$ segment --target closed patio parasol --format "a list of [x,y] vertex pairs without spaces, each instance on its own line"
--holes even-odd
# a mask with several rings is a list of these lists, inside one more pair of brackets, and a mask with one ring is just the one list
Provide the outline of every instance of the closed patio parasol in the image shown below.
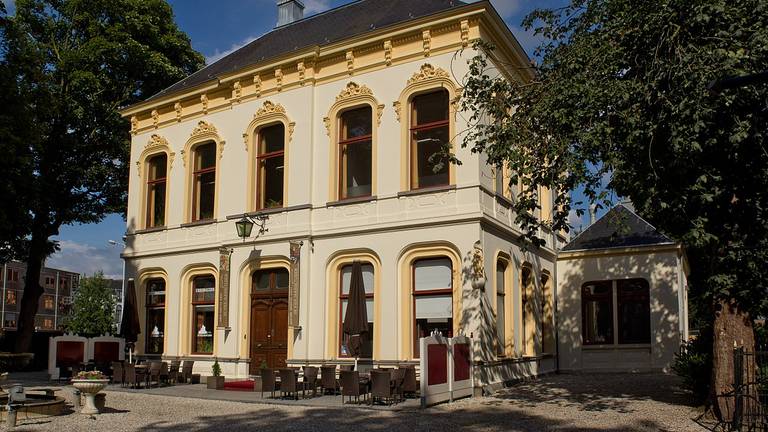
[[359,261],[354,261],[351,276],[348,302],[343,324],[343,333],[349,337],[349,341],[348,345],[349,355],[355,357],[356,361],[360,357],[361,353],[362,347],[369,336],[369,330],[366,303],[366,297],[363,277],[361,265]]
[[132,356],[133,346],[141,332],[137,303],[135,284],[134,279],[130,279],[129,278],[125,295],[123,313],[120,331],[120,336],[125,339],[127,344],[130,348],[129,355],[129,362],[132,362]]

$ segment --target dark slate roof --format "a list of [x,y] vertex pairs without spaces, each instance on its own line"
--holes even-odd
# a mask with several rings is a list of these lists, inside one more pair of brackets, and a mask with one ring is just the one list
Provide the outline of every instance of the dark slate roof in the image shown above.
[[352,37],[386,27],[466,5],[463,1],[455,0],[360,0],[306,18],[273,30],[208,66],[152,96],[147,101],[154,100],[169,94],[194,87],[221,76],[264,61],[311,47],[330,44]]
[[624,205],[620,204],[613,208],[565,246],[562,251],[590,250],[609,248],[645,246],[663,244],[674,244],[673,240],[663,234]]

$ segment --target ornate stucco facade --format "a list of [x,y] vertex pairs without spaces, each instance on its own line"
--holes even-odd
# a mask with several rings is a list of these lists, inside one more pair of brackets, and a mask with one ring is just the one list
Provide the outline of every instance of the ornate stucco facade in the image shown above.
[[[131,120],[132,139],[126,258],[126,276],[135,280],[143,322],[147,321],[148,281],[164,281],[163,324],[161,354],[163,358],[195,358],[197,371],[207,375],[215,356],[228,377],[249,376],[255,346],[250,334],[260,329],[254,310],[254,272],[275,268],[299,272],[287,313],[299,320],[276,335],[284,342],[288,364],[352,361],[339,352],[340,291],[343,266],[359,259],[372,268],[373,361],[392,364],[413,361],[415,329],[414,266],[425,259],[439,259],[450,272],[450,332],[473,336],[478,386],[554,370],[554,295],[556,250],[566,241],[561,233],[542,232],[547,245],[534,251],[523,251],[515,239],[520,235],[504,191],[496,192],[495,172],[480,156],[460,147],[469,115],[457,111],[463,77],[468,73],[467,60],[475,54],[471,43],[480,38],[494,43],[505,63],[499,66],[508,79],[525,80],[527,57],[488,1],[454,8],[349,37],[343,41],[297,51],[220,76],[187,90],[163,95],[127,109],[122,114]],[[455,154],[463,164],[448,168],[446,185],[424,188],[413,188],[413,97],[436,91],[448,92],[449,101],[447,126]],[[340,114],[359,107],[371,109],[371,185],[367,196],[347,199],[340,195]],[[192,285],[198,275],[214,277],[214,322],[219,323],[222,303],[221,252],[231,253],[226,301],[227,326],[211,329],[213,344],[208,354],[195,354],[197,328]],[[258,132],[278,123],[283,128],[282,203],[266,209],[259,200]],[[209,142],[215,147],[213,218],[195,218],[194,151]],[[159,153],[167,156],[163,222],[148,229],[148,160]],[[236,235],[235,222],[245,215],[267,215],[266,234],[243,240]],[[542,193],[542,218],[552,207],[552,196]],[[299,256],[290,256],[289,242],[301,242]],[[496,319],[502,306],[504,319]],[[138,351],[148,351],[141,342]]]

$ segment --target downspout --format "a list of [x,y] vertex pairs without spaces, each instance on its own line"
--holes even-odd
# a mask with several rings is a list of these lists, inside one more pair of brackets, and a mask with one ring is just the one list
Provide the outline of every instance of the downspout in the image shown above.
[[3,290],[2,307],[2,311],[0,315],[0,329],[5,328],[5,321],[4,317],[5,313],[6,298],[7,270],[7,263],[3,263]]
[[[308,178],[310,187],[309,191],[310,213],[309,234],[307,240],[307,273],[305,277],[308,282],[307,287],[305,319],[305,324],[306,328],[302,328],[302,338],[304,339],[305,351],[305,360],[310,360],[308,330],[310,326],[310,311],[312,287],[310,283],[312,276],[313,238],[313,232],[314,182],[311,180],[314,178],[315,148],[315,139],[316,129],[315,125],[316,99],[317,88],[315,78],[316,70],[312,71],[311,105],[310,140],[309,139],[310,151],[310,159],[309,174]],[[316,69],[317,65],[318,52],[316,52],[312,68]],[[323,351],[325,351],[326,344],[325,335],[327,332],[323,331]],[[322,308],[324,314],[326,308]],[[322,321],[326,323],[324,316]],[[322,357],[326,357],[323,352]]]
[[56,272],[55,298],[54,305],[54,330],[58,328],[58,303],[59,293],[60,275],[58,269]]
[[553,287],[554,314],[555,348],[555,373],[560,374],[559,342],[559,314],[558,309],[559,291],[558,268],[559,245],[558,240],[557,233],[553,232],[553,244],[555,253],[554,264]]

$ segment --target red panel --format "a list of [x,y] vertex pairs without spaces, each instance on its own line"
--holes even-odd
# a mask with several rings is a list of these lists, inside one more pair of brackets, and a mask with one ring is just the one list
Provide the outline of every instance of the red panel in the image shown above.
[[84,360],[84,343],[75,341],[59,341],[57,343],[56,360],[57,366],[70,366],[82,363]]
[[461,381],[469,379],[470,367],[469,344],[453,344],[454,360],[454,381]]
[[427,346],[428,360],[427,368],[428,370],[428,385],[447,384],[447,346],[440,344],[430,344]]
[[115,361],[119,361],[119,342],[96,342],[94,345],[94,361],[97,363],[102,363]]

